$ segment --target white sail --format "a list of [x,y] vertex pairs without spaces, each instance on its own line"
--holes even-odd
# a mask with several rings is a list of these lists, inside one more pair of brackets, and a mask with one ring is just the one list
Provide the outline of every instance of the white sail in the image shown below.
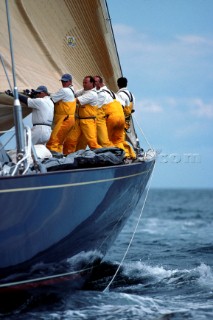
[[[116,80],[122,75],[119,59],[117,52],[110,20],[105,0],[8,0],[10,11],[15,63],[17,78],[17,85],[19,90],[36,88],[39,85],[46,85],[51,93],[60,88],[59,79],[63,73],[71,73],[73,76],[73,83],[76,90],[82,86],[82,81],[85,75],[101,75],[104,79],[105,83],[113,90],[117,91]],[[5,1],[0,0],[0,53],[3,58],[6,69],[12,84],[12,73],[9,46],[6,13]],[[10,89],[3,66],[0,64],[0,130],[8,129],[11,125],[9,120],[12,108],[7,107],[13,100],[3,94],[5,90]],[[23,110],[25,116],[28,110]]]

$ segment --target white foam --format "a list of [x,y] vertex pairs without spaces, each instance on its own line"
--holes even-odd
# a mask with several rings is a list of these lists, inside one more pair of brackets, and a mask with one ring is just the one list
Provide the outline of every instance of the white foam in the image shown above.
[[200,275],[200,277],[198,281],[200,285],[205,286],[212,288],[213,288],[213,273],[210,266],[205,265],[207,264],[201,263],[201,265],[197,267],[197,269]]
[[160,266],[153,266],[147,265],[143,263],[140,261],[132,263],[134,262],[125,264],[124,269],[124,273],[127,275],[135,278],[143,276],[143,277],[147,275],[147,274],[157,277],[159,281],[160,280],[164,278],[168,278],[172,276],[173,274],[177,272],[177,270],[166,270],[164,267]]

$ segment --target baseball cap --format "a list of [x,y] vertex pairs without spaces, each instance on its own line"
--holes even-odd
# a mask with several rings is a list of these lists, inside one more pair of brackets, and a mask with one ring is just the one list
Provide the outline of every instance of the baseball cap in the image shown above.
[[72,81],[72,76],[69,74],[66,74],[62,75],[62,76],[60,80],[61,81]]
[[47,87],[42,85],[40,87],[39,85],[35,91],[37,93],[43,92],[48,93]]

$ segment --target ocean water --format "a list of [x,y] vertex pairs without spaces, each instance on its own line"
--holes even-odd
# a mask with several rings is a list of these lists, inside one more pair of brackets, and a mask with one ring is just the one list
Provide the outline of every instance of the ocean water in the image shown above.
[[142,210],[144,198],[140,202],[137,208],[113,246],[105,258],[103,263],[82,290],[70,291],[63,288],[54,292],[44,292],[40,295],[28,297],[16,308],[0,315],[0,319],[47,320],[88,319],[94,320],[99,319],[125,320],[129,319],[164,320],[190,319],[197,320],[213,320],[213,190],[150,190],[143,210]]

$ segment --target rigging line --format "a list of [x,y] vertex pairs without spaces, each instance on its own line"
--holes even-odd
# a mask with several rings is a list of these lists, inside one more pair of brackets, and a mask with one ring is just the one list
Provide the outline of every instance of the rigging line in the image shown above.
[[132,115],[134,119],[134,120],[136,123],[144,138],[149,147],[153,150],[152,146],[151,146],[146,137],[144,133],[137,120],[135,116],[133,115]]
[[15,132],[2,146],[0,149],[0,151],[14,138],[15,134]]
[[13,129],[9,129],[11,130],[0,131],[0,134],[4,134],[10,132],[15,132],[15,130]]
[[103,291],[104,292],[110,291],[109,290],[109,288],[113,282],[125,259],[130,247],[132,243],[136,232],[143,212],[148,195],[150,189],[152,177],[153,177],[154,167],[155,169],[155,163],[157,162],[154,162],[153,170],[151,175],[149,185],[147,189],[146,195],[142,206],[140,214],[138,218],[138,220],[134,229],[133,232],[132,236],[126,250],[122,259],[114,275],[107,286]]

